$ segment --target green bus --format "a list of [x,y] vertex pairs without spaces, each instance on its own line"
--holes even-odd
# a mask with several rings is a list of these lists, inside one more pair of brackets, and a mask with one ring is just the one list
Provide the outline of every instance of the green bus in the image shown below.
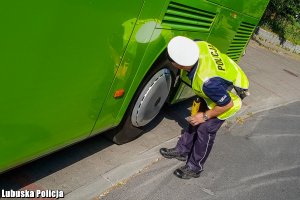
[[159,112],[165,102],[175,103],[187,95],[189,82],[184,73],[176,71],[171,67],[166,56],[166,46],[172,37],[182,35],[197,40],[204,40],[210,42],[237,62],[244,50],[269,1],[266,0],[128,0],[108,2],[97,0],[17,0],[15,1],[0,1],[0,19],[1,23],[0,40],[0,85],[1,89],[0,108],[0,173],[107,130],[113,129],[111,137],[114,142],[121,144],[129,141],[140,135],[144,127],[148,125]]

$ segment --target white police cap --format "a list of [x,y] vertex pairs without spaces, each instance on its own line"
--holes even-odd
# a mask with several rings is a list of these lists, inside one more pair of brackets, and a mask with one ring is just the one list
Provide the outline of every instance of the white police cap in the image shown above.
[[175,36],[169,43],[167,49],[170,58],[178,64],[184,66],[191,66],[195,64],[199,58],[199,49],[196,43],[192,40],[186,37],[180,36]]

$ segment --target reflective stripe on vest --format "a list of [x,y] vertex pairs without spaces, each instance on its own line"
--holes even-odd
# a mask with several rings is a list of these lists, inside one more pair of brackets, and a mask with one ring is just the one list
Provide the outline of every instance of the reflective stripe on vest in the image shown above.
[[[203,91],[203,86],[204,82],[205,82],[211,78],[215,77],[219,77],[233,83],[234,86],[248,90],[249,84],[248,80],[245,74],[237,64],[233,61],[226,55],[222,53],[212,45],[208,43],[203,41],[196,42],[199,46],[200,52],[199,63],[196,70],[193,80],[192,87],[195,93],[206,101],[207,105],[210,109],[214,108],[216,105],[211,99],[207,97]],[[229,91],[228,92],[233,102],[234,106],[227,111],[216,117],[222,120],[224,120],[234,115],[241,107],[242,103],[240,98],[235,94]]]

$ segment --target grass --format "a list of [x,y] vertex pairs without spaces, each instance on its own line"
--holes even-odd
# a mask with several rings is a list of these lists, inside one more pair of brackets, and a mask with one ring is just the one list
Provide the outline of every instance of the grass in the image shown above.
[[289,24],[286,26],[286,30],[285,35],[286,39],[290,41],[295,44],[300,45],[300,26],[299,22],[294,21],[294,23],[293,24]]

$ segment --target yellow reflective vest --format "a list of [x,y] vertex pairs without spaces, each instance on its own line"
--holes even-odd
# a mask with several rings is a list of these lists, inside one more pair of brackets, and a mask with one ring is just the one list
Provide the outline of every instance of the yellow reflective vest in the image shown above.
[[[211,78],[215,77],[219,77],[230,82],[235,86],[244,89],[248,89],[249,85],[248,78],[238,65],[226,55],[221,53],[219,50],[212,45],[206,42],[202,41],[197,41],[200,51],[200,55],[198,65],[195,73],[193,78],[192,87],[195,93],[206,101],[207,105],[210,109],[214,108],[217,105],[208,97],[207,97],[203,91],[203,84]],[[228,92],[233,102],[234,106],[228,110],[217,117],[222,120],[224,120],[232,116],[240,109],[242,104],[241,100],[238,95],[237,95],[229,91]]]

